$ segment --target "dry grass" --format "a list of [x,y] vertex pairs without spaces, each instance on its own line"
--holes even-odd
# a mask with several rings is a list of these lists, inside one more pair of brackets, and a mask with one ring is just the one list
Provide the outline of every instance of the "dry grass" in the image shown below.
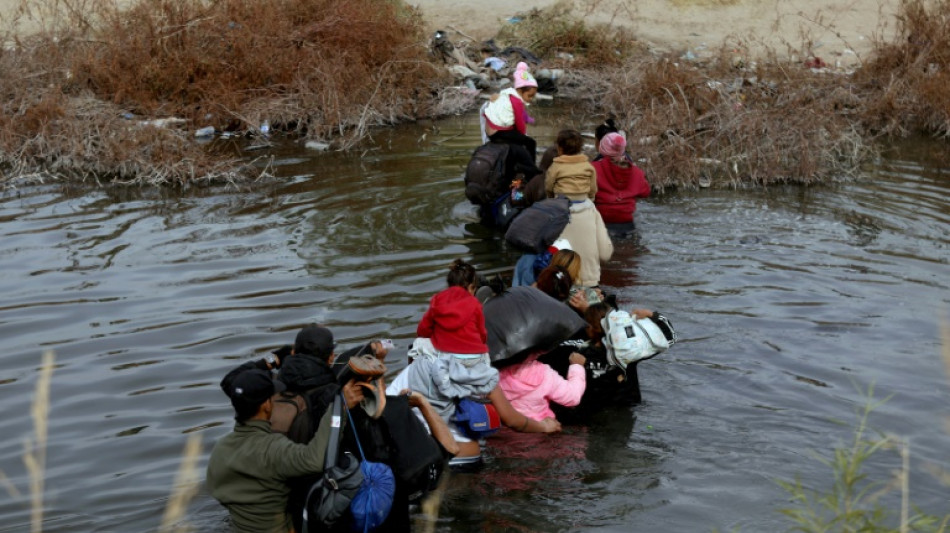
[[171,496],[165,510],[159,532],[164,533],[185,533],[193,530],[184,520],[189,503],[196,494],[200,485],[200,474],[197,463],[201,453],[201,434],[193,433],[189,437],[185,445],[180,466],[176,476]]
[[647,57],[634,59],[604,75],[581,75],[586,86],[584,92],[591,112],[616,114],[618,125],[628,133],[632,155],[647,160],[642,164],[654,187],[741,186],[791,182],[806,183],[854,176],[861,162],[874,153],[850,116],[858,102],[841,76],[816,75],[805,69],[770,59],[753,70],[735,66],[729,53],[707,65],[684,64],[670,57]]
[[[614,53],[611,60],[585,63],[596,67],[574,70],[561,84],[561,94],[581,98],[588,113],[596,115],[613,114],[632,139],[631,151],[641,159],[654,187],[738,186],[793,182],[805,184],[857,176],[861,164],[874,156],[878,139],[922,133],[950,138],[950,37],[950,0],[904,0],[898,14],[899,37],[891,43],[879,38],[873,53],[853,75],[843,71],[813,70],[781,58],[773,52],[756,62],[749,61],[741,40],[724,44],[719,57],[712,60],[685,60],[673,55]],[[533,13],[517,25],[522,43],[556,43],[587,31],[562,3],[542,13]],[[801,48],[788,47],[789,56],[810,53],[811,40],[803,34]]]
[[[31,408],[31,414],[34,424],[34,433],[32,438],[25,439],[23,461],[29,476],[30,492],[30,533],[41,533],[44,513],[44,495],[46,456],[48,437],[48,431],[50,386],[55,358],[54,352],[46,351],[43,355],[36,386],[34,399]],[[0,479],[13,499],[20,499],[23,495],[1,470]]]
[[[0,182],[59,179],[156,184],[243,180],[263,173],[229,146],[199,147],[192,132],[208,124],[222,131],[253,132],[266,120],[275,131],[335,141],[336,147],[350,148],[370,134],[374,126],[453,112],[473,106],[470,97],[446,90],[445,71],[430,61],[418,13],[398,0],[272,0],[136,0],[123,11],[107,0],[23,0],[4,37],[13,45],[0,53]],[[770,55],[754,65],[745,60],[738,65],[729,45],[717,61],[695,62],[650,54],[619,27],[588,25],[568,1],[524,14],[520,23],[503,26],[498,44],[524,46],[552,65],[568,63],[559,52],[576,54],[568,79],[560,81],[563,96],[574,92],[590,114],[614,113],[635,142],[632,151],[642,159],[655,187],[731,186],[790,182],[805,183],[851,177],[872,154],[876,138],[924,132],[948,138],[950,132],[950,0],[903,0],[898,19],[899,38],[892,42],[881,41],[855,74],[818,73]],[[181,117],[184,125],[178,128],[148,126],[144,118]],[[16,29],[25,20],[40,21],[38,35],[18,39]],[[600,9],[604,0],[580,0],[580,10]]]
[[502,27],[497,36],[498,43],[509,46],[519,46],[528,49],[541,58],[557,59],[556,53],[563,52],[579,55],[575,66],[591,66],[602,67],[620,64],[635,51],[643,48],[633,40],[632,35],[626,30],[617,26],[588,24],[574,12],[574,3],[564,0],[544,9],[536,9],[517,15],[522,19],[516,24],[509,24]]
[[862,121],[871,129],[885,134],[902,136],[922,131],[945,138],[950,136],[950,74],[950,0],[903,0],[897,18],[897,37],[893,42],[876,42],[875,53],[855,75],[855,82],[864,86],[868,96],[861,114]]
[[[273,129],[318,139],[343,134],[342,147],[353,146],[374,126],[439,113],[441,73],[427,59],[419,14],[398,0],[278,0],[266,2],[243,0],[140,0],[121,10],[112,2],[96,0],[24,0],[5,37],[15,45],[0,55],[0,165],[6,178],[69,176],[73,178],[154,183],[241,179],[256,172],[245,162],[194,145],[193,132],[204,125],[230,131],[255,131],[266,119]],[[126,112],[143,117],[180,117],[186,121],[184,129],[151,128],[120,117]],[[25,19],[42,20],[40,34],[20,39],[13,31]]]
[[55,357],[52,351],[44,352],[31,412],[34,422],[34,437],[32,441],[28,439],[24,445],[24,463],[30,478],[31,512],[31,532],[38,533],[42,531],[42,525],[44,509],[44,491],[46,456],[48,437],[48,426],[50,385],[54,364]]

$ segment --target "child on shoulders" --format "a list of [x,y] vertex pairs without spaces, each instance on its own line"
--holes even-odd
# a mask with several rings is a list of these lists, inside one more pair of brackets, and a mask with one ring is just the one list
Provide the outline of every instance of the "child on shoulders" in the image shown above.
[[556,142],[558,154],[546,172],[545,187],[548,197],[563,195],[574,201],[582,201],[586,199],[594,199],[597,192],[597,177],[595,169],[590,163],[586,155],[582,153],[583,145],[583,138],[578,130],[562,130],[558,134]]
[[477,283],[475,268],[461,259],[456,259],[451,266],[447,278],[448,288],[434,295],[430,300],[430,306],[417,327],[417,336],[430,339],[433,346],[439,351],[463,356],[467,355],[474,359],[488,359],[487,332],[481,303],[474,296]]

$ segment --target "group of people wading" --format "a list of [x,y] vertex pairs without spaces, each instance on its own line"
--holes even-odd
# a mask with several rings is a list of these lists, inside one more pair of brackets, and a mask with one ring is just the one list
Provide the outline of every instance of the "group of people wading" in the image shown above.
[[[246,362],[226,375],[220,385],[231,401],[237,420],[233,431],[216,442],[207,467],[207,484],[211,494],[229,510],[231,529],[242,532],[377,531],[409,531],[409,505],[431,491],[445,467],[479,465],[484,440],[502,425],[517,432],[557,433],[564,423],[583,423],[590,414],[606,405],[631,404],[641,401],[636,365],[668,347],[676,338],[666,317],[647,309],[619,310],[614,297],[600,290],[600,265],[613,255],[612,239],[625,238],[633,232],[636,198],[649,195],[649,184],[626,152],[626,140],[609,121],[596,130],[598,154],[591,163],[583,152],[583,136],[573,129],[563,130],[536,166],[536,143],[525,132],[532,120],[526,109],[537,92],[537,83],[523,62],[515,70],[513,88],[504,90],[481,109],[486,143],[514,146],[507,155],[519,162],[504,161],[506,188],[522,193],[521,210],[547,198],[560,198],[569,205],[569,220],[547,249],[528,252],[518,261],[510,289],[498,279],[488,282],[461,258],[448,266],[445,289],[432,296],[408,352],[408,363],[387,386],[385,362],[393,343],[381,339],[338,353],[331,330],[314,323],[300,330],[293,343],[276,350],[264,359]],[[351,512],[327,521],[313,501],[328,490],[327,474],[347,456],[391,470],[391,487],[362,478]],[[375,491],[371,506],[378,519],[371,521],[354,507],[363,491]]]

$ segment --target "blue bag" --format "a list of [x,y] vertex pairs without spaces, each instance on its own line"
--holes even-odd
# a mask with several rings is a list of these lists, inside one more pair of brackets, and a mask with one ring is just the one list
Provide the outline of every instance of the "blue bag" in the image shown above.
[[[373,531],[385,521],[391,511],[395,492],[395,477],[390,467],[383,463],[367,461],[357,435],[356,440],[361,456],[360,467],[363,475],[363,479],[357,492],[350,503],[350,510],[353,521],[353,530],[365,532]],[[347,414],[355,434],[355,425],[351,414],[347,408]]]
[[462,398],[458,402],[454,419],[457,425],[467,437],[477,440],[481,439],[497,432],[501,425],[500,417],[492,404],[488,402],[470,398]]

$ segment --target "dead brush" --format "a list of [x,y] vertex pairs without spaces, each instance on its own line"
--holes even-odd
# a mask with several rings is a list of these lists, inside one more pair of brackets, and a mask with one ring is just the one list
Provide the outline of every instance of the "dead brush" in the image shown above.
[[309,0],[182,2],[171,0],[146,0],[122,11],[110,7],[101,11],[102,24],[92,44],[80,47],[74,63],[76,83],[90,88],[98,95],[141,114],[173,114],[219,128],[255,127],[267,118],[277,126],[313,137],[326,137],[365,122],[380,123],[414,115],[420,106],[415,97],[431,88],[436,73],[426,59],[418,13],[403,4],[381,0]]
[[519,15],[521,20],[517,23],[503,26],[496,37],[498,41],[506,45],[524,47],[543,59],[554,59],[557,52],[565,52],[579,55],[574,65],[578,67],[621,64],[623,60],[640,47],[635,43],[631,34],[622,27],[603,24],[591,25],[575,14],[573,3],[562,0],[549,7],[542,9],[535,9]]
[[872,58],[855,75],[855,81],[867,95],[861,118],[868,128],[886,135],[905,136],[912,133],[923,132],[943,137],[950,137],[950,71],[950,0],[903,0],[898,11],[896,39],[889,41],[877,40]]
[[855,103],[842,79],[832,76],[819,76],[799,67],[787,67],[773,60],[753,71],[735,68],[730,54],[724,54],[720,61],[701,67],[679,63],[669,57],[643,57],[631,60],[620,67],[584,76],[588,83],[587,100],[589,110],[600,113],[611,112],[617,116],[617,124],[627,131],[631,154],[646,161],[641,164],[656,188],[677,187],[762,185],[787,182],[804,183],[853,176],[872,151],[850,119],[848,111]]
[[[0,54],[0,94],[4,95],[0,120],[0,170],[6,180],[24,176],[47,179],[56,176],[135,183],[189,182],[195,179],[232,181],[260,175],[258,167],[195,145],[192,131],[209,124],[219,130],[254,130],[266,120],[273,129],[314,138],[344,135],[341,147],[353,146],[368,133],[369,127],[439,113],[444,73],[428,62],[419,14],[401,2],[386,0],[279,0],[267,3],[238,0],[141,0],[119,9],[115,3],[95,0],[47,0],[21,3],[19,16],[41,20],[39,33],[26,39],[9,32],[5,36],[16,45]],[[122,120],[125,113],[147,118],[178,117],[187,121],[183,131],[141,126],[142,120]]]
[[65,179],[95,183],[103,181],[133,184],[187,184],[199,182],[234,182],[263,172],[249,162],[214,154],[196,144],[190,134],[173,129],[151,126],[141,121],[122,119],[122,108],[94,97],[85,90],[82,95],[69,95],[56,85],[49,87],[37,82],[27,87],[17,84],[30,66],[16,62],[20,56],[10,54],[0,57],[0,91],[15,96],[0,102],[0,170],[5,187],[19,183],[42,182]]

